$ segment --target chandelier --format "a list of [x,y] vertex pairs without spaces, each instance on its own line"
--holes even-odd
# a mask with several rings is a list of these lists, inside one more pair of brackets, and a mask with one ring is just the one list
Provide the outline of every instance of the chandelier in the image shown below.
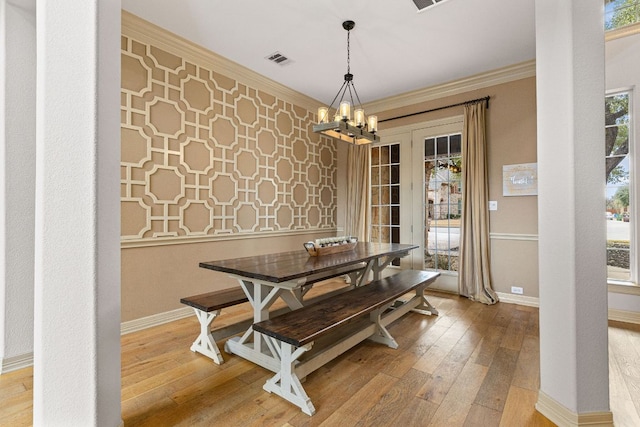
[[[347,31],[347,72],[344,76],[344,81],[329,107],[318,107],[318,123],[313,126],[313,131],[319,133],[354,144],[364,144],[381,141],[377,133],[377,116],[373,115],[366,117],[353,82],[353,75],[350,71],[350,32],[355,26],[355,21],[347,20],[342,23],[343,28]],[[353,118],[350,112],[353,106]],[[354,103],[354,95],[358,103]]]

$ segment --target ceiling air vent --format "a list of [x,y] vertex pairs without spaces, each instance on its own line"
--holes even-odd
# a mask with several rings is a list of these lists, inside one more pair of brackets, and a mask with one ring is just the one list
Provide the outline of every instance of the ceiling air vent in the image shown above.
[[290,60],[290,59],[279,52],[276,52],[266,57],[266,59],[276,64],[281,65],[286,65],[293,61]]
[[413,1],[415,5],[418,9],[418,11],[421,11],[433,6],[446,0],[413,0]]

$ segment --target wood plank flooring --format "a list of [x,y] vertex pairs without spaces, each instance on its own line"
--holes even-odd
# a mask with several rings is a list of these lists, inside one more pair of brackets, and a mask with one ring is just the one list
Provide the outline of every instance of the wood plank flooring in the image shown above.
[[[126,427],[143,426],[391,426],[554,426],[551,422],[534,410],[539,383],[538,309],[503,303],[487,306],[448,294],[431,293],[429,299],[440,311],[440,316],[426,316],[410,313],[389,327],[399,346],[397,351],[374,343],[364,342],[310,375],[303,385],[318,411],[312,418],[279,397],[263,391],[262,386],[271,373],[237,357],[223,353],[226,363],[220,367],[204,356],[190,352],[189,348],[199,329],[195,316],[122,336],[122,416]],[[619,427],[640,426],[640,326],[611,322],[609,327],[611,402],[615,423]],[[32,368],[0,375],[0,426],[27,426],[32,424]],[[248,317],[248,304],[226,309],[215,323],[217,328]]]

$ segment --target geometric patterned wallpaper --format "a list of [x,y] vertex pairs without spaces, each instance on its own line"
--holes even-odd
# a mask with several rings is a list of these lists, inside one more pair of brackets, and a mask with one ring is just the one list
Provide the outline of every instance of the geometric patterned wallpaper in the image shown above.
[[311,132],[316,114],[260,90],[255,89],[154,46],[123,36],[121,40],[122,66],[121,117],[121,192],[122,240],[177,236],[207,236],[276,231],[336,228],[336,141]]

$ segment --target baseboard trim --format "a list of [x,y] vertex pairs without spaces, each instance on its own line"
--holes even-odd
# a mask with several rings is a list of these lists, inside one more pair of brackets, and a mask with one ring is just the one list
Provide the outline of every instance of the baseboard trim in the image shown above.
[[[539,298],[535,297],[531,297],[506,293],[497,292],[498,297],[501,302],[539,308]],[[634,312],[609,308],[608,311],[608,320],[634,324],[640,324],[640,312]]]
[[0,359],[0,374],[6,373],[33,366],[33,352],[7,358]]
[[602,427],[613,427],[613,415],[611,411],[605,412],[580,413],[575,413],[565,407],[541,391],[538,392],[538,400],[535,406],[536,410],[553,422],[560,426],[579,426]]
[[193,315],[193,310],[189,307],[186,307],[177,309],[141,318],[121,323],[121,335],[124,335],[174,321]]
[[539,298],[535,297],[531,297],[522,295],[517,295],[506,293],[496,292],[500,302],[520,305],[534,307],[539,308]]
[[[121,323],[121,335],[125,335],[134,332],[157,326],[194,315],[193,310],[189,307],[185,307],[177,309]],[[33,366],[33,352],[12,357],[0,359],[0,374],[6,373]]]
[[616,309],[611,309],[611,307],[608,311],[608,319],[610,320],[628,323],[636,324],[640,324],[640,312],[634,312]]

